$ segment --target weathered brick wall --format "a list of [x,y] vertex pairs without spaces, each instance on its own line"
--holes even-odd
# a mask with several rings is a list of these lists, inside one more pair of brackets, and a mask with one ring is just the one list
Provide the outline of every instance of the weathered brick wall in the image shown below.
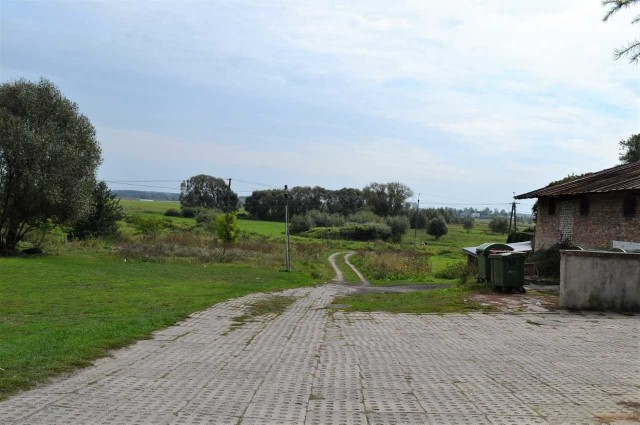
[[564,198],[557,200],[556,212],[554,216],[548,216],[549,198],[539,198],[535,244],[535,249],[547,248],[559,241],[560,229],[561,203],[567,199],[574,202],[573,215],[572,244],[587,247],[596,247],[611,248],[614,240],[636,242],[640,243],[640,205],[637,204],[636,214],[634,218],[624,218],[623,213],[623,205],[624,193],[589,194],[590,207],[588,215],[583,217],[580,213],[579,198],[572,199]]

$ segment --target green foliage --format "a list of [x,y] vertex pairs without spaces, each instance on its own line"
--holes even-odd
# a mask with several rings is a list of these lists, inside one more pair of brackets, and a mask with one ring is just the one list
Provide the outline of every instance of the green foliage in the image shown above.
[[56,86],[48,80],[42,79],[37,83],[22,80],[0,84],[0,255],[15,252],[17,243],[29,232],[48,220],[59,225],[69,225],[90,212],[92,193],[95,186],[95,173],[100,161],[100,150],[94,128],[86,117],[80,113],[76,104],[65,98]]
[[441,239],[439,238],[448,233],[448,228],[446,224],[444,219],[440,216],[438,216],[430,221],[427,228],[427,233],[432,236],[436,238],[436,240]]
[[239,200],[237,194],[230,189],[223,179],[207,175],[200,174],[192,177],[181,183],[180,203],[184,207],[215,208],[224,211],[228,208],[233,211],[237,210]]
[[391,241],[398,243],[402,240],[402,237],[409,228],[409,221],[407,217],[403,216],[390,216],[385,219],[385,223],[391,230]]
[[238,232],[239,229],[236,212],[228,214],[219,214],[215,221],[216,225],[216,233],[218,237],[226,242],[233,242],[237,240]]
[[88,215],[76,222],[73,228],[73,235],[78,238],[82,239],[88,237],[104,237],[114,235],[118,232],[118,222],[124,218],[123,208],[120,206],[120,202],[107,186],[105,182],[101,181],[94,188],[90,211]]
[[[622,57],[627,56],[630,62],[638,64],[640,61],[640,41],[636,40],[628,43],[627,46],[614,50],[614,56],[616,60]],[[619,11],[633,5],[640,4],[640,0],[602,0],[603,7],[604,6],[610,7],[603,19],[605,22],[613,15]],[[640,22],[640,14],[632,20],[633,24]]]
[[495,233],[497,233],[504,234],[508,232],[509,224],[508,220],[506,218],[500,217],[496,217],[491,220],[489,224],[489,228]]
[[361,210],[349,216],[347,220],[348,222],[359,223],[363,224],[366,223],[383,223],[385,219],[368,210]]
[[535,263],[536,268],[539,274],[544,277],[560,278],[560,245],[555,245],[547,249],[539,249],[534,252],[531,257],[531,261]]
[[180,210],[173,208],[169,208],[164,214],[165,216],[170,217],[182,217],[182,214]]
[[532,241],[533,239],[533,235],[529,233],[519,232],[513,232],[508,236],[507,241],[507,243],[512,243],[521,242]]
[[474,219],[471,217],[466,217],[461,220],[461,223],[463,227],[466,231],[470,231],[474,226]]
[[188,207],[182,207],[181,210],[181,216],[184,218],[195,218],[198,214],[199,210],[198,208]]
[[315,221],[307,214],[302,215],[296,215],[291,219],[289,227],[291,234],[300,234],[304,232],[308,231],[315,226]]
[[363,190],[363,196],[367,207],[376,214],[383,217],[398,215],[402,213],[406,208],[406,202],[413,194],[412,190],[407,186],[398,182],[392,182],[390,183],[369,183]]
[[416,229],[426,229],[429,219],[425,211],[420,209],[419,211],[415,211],[411,213],[410,220],[411,228]]
[[385,224],[379,223],[347,223],[340,227],[331,227],[329,228],[317,227],[303,233],[302,236],[314,238],[342,239],[356,241],[365,241],[386,240],[391,237],[391,228]]
[[171,227],[172,225],[171,221],[167,218],[163,219],[150,216],[145,216],[135,214],[137,215],[130,215],[125,218],[126,222],[135,228],[137,234],[148,236],[157,236],[162,231]]
[[633,135],[626,140],[619,141],[620,147],[620,154],[619,159],[624,163],[631,163],[640,161],[640,133]]

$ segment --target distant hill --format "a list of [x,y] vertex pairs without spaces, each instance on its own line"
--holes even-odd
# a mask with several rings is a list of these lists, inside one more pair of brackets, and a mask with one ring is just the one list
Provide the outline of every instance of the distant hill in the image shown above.
[[126,190],[113,190],[111,191],[120,198],[143,199],[153,200],[172,201],[179,201],[179,193],[157,192],[148,191]]

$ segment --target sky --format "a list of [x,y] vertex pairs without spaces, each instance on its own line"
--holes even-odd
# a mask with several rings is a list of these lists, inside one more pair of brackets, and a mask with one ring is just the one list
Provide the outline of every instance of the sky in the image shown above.
[[[605,24],[600,0],[543,0],[532,2],[505,0],[392,1],[361,0],[346,2],[292,0],[217,1],[121,0],[0,0],[0,81],[48,78],[94,123],[104,156],[97,176],[108,181],[130,181],[130,185],[111,184],[112,188],[178,192],[179,181],[200,173],[233,179],[232,186],[241,196],[266,187],[317,185],[329,188],[362,187],[370,182],[400,181],[411,187],[424,206],[466,206],[506,208],[514,193],[525,193],[572,173],[601,170],[618,164],[618,142],[640,131],[640,68],[623,59],[614,62],[613,50],[638,37],[639,25],[629,23],[640,10],[621,12]],[[533,201],[524,201],[519,208],[527,210]]]

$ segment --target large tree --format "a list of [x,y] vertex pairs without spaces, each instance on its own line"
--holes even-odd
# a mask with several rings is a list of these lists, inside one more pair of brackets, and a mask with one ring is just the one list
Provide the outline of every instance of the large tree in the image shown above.
[[634,134],[626,140],[619,141],[621,151],[619,158],[623,163],[629,163],[636,162],[640,161],[640,134]]
[[[616,60],[624,56],[628,57],[631,63],[640,63],[640,40],[635,40],[630,42],[625,46],[614,51],[615,58]],[[603,6],[607,7],[608,9],[603,19],[606,22],[615,14],[621,10],[629,7],[633,5],[640,4],[640,0],[603,0],[602,2]],[[632,20],[632,24],[640,23],[640,14]]]
[[406,202],[413,194],[412,190],[407,186],[399,182],[383,183],[374,183],[365,186],[362,193],[367,206],[376,214],[384,217],[396,215],[400,214],[406,207]]
[[237,194],[231,190],[223,179],[207,175],[200,174],[192,177],[181,183],[180,203],[184,207],[197,207],[217,209],[225,211],[227,207],[227,202],[230,210],[237,211],[239,199]]
[[94,128],[87,117],[79,113],[78,106],[66,98],[54,84],[43,78],[37,83],[21,80],[0,84],[0,255],[15,252],[17,245],[27,233],[44,224],[70,224],[90,211],[92,192],[95,186],[95,171],[100,162],[101,152]]

